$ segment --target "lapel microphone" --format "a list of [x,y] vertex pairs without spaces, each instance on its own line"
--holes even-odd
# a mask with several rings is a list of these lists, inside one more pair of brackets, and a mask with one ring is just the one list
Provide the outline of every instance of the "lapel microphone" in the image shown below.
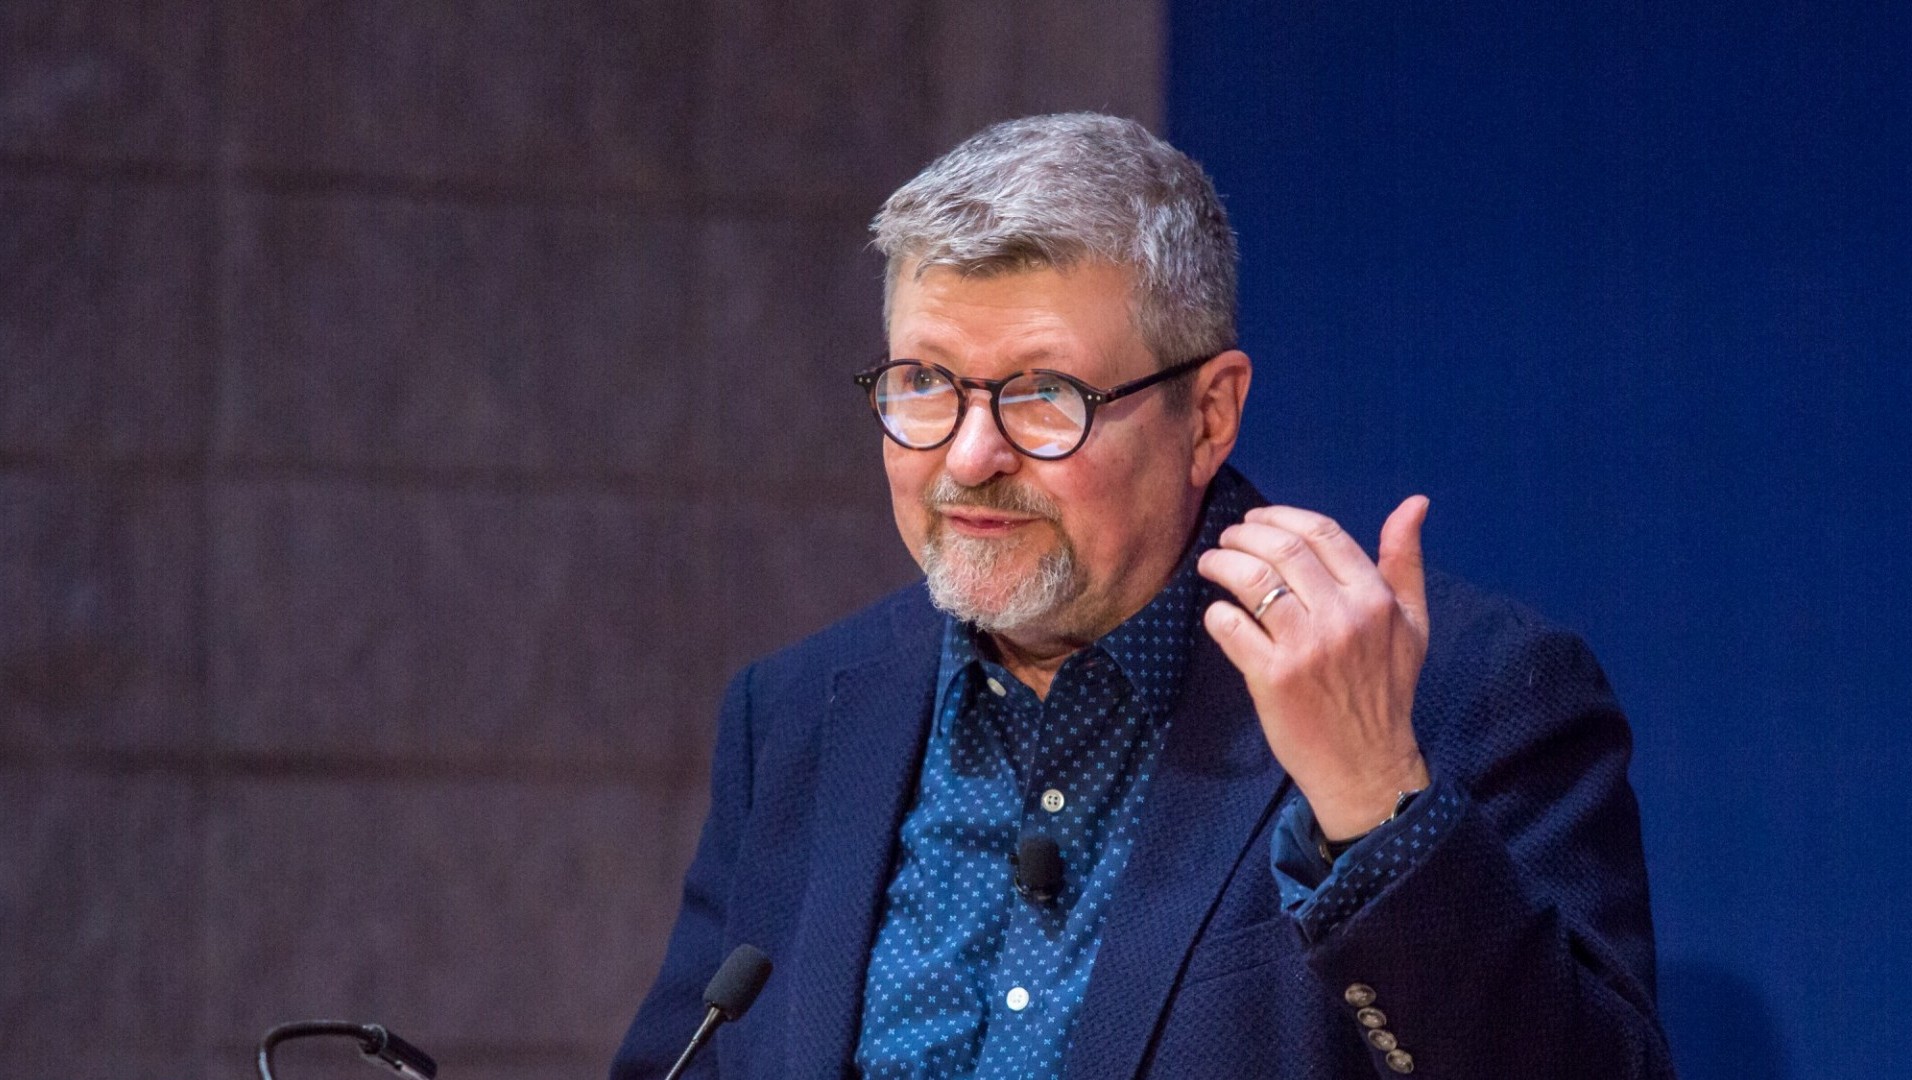
[[1060,894],[1064,881],[1064,865],[1057,842],[1046,835],[1029,835],[1022,839],[1018,853],[1010,858],[1015,871],[1014,883],[1019,894],[1026,900],[1041,905],[1048,905]]
[[677,1080],[700,1048],[709,1040],[719,1024],[741,1018],[754,1002],[772,971],[772,963],[764,953],[750,944],[739,944],[727,957],[705,989],[704,999],[709,1011],[676,1063],[666,1076],[666,1080]]

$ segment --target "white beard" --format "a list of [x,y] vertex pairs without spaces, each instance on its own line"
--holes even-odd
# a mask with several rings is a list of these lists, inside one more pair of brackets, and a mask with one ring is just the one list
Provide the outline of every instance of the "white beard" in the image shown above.
[[1013,581],[1002,580],[1002,564],[1016,554],[1022,540],[994,540],[955,535],[943,528],[934,532],[924,545],[921,559],[932,601],[939,610],[990,633],[1011,633],[1059,611],[1083,592],[1073,549],[1066,543],[1041,557],[1034,570]]
[[[1072,544],[1059,528],[1059,510],[1048,497],[1000,478],[973,488],[960,485],[944,472],[922,498],[933,523],[920,556],[931,597],[937,609],[990,633],[1012,632],[1058,612],[1081,596],[1085,586]],[[1005,580],[1006,564],[1026,541],[1024,537],[985,539],[952,533],[940,520],[943,511],[966,506],[1040,517],[1056,529],[1057,549],[1041,557],[1033,571],[1016,580]]]

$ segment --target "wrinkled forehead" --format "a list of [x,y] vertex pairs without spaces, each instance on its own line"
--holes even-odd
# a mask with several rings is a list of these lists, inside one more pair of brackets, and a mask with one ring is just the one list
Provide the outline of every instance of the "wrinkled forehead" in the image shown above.
[[886,270],[883,310],[883,324],[886,335],[891,332],[898,287],[904,282],[921,283],[931,272],[944,271],[965,279],[987,281],[1050,270],[1072,277],[1085,268],[1107,269],[1114,274],[1092,276],[1109,278],[1111,290],[1119,291],[1129,313],[1131,325],[1141,333],[1139,272],[1134,268],[1091,257],[1084,251],[1053,258],[1032,248],[1024,251],[1008,252],[971,259],[929,256],[912,256],[890,260]]

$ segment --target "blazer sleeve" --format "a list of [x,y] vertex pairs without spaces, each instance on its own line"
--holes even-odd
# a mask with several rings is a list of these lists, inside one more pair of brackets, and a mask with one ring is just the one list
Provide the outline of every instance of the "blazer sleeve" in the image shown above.
[[1307,962],[1338,999],[1351,1033],[1364,1040],[1378,1076],[1483,1077],[1671,1078],[1674,1070],[1655,1014],[1653,945],[1637,809],[1626,775],[1632,745],[1626,722],[1600,668],[1580,639],[1519,614],[1455,651],[1432,679],[1424,673],[1417,710],[1437,719],[1420,736],[1442,792],[1444,825],[1412,866],[1307,950]]
[[[679,914],[659,973],[622,1042],[611,1067],[611,1080],[637,1080],[665,1075],[704,1017],[703,989],[726,955],[726,913],[744,824],[750,812],[754,778],[750,710],[753,668],[740,673],[728,686],[721,710],[711,776],[710,807],[691,866],[686,873]],[[707,1046],[684,1076],[709,1078],[717,1075],[715,1047]]]

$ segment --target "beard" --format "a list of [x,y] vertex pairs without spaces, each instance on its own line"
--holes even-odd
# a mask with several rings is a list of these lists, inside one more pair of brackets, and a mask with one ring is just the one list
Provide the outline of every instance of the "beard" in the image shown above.
[[[1059,527],[1059,510],[1050,499],[1000,478],[974,488],[963,487],[944,473],[924,495],[931,522],[921,559],[932,601],[939,610],[990,633],[1010,633],[1053,615],[1080,597],[1085,587],[1072,543]],[[957,505],[1037,516],[1055,527],[1056,548],[1042,553],[1031,567],[1024,565],[1030,537],[987,539],[954,534],[944,526],[942,511]]]

